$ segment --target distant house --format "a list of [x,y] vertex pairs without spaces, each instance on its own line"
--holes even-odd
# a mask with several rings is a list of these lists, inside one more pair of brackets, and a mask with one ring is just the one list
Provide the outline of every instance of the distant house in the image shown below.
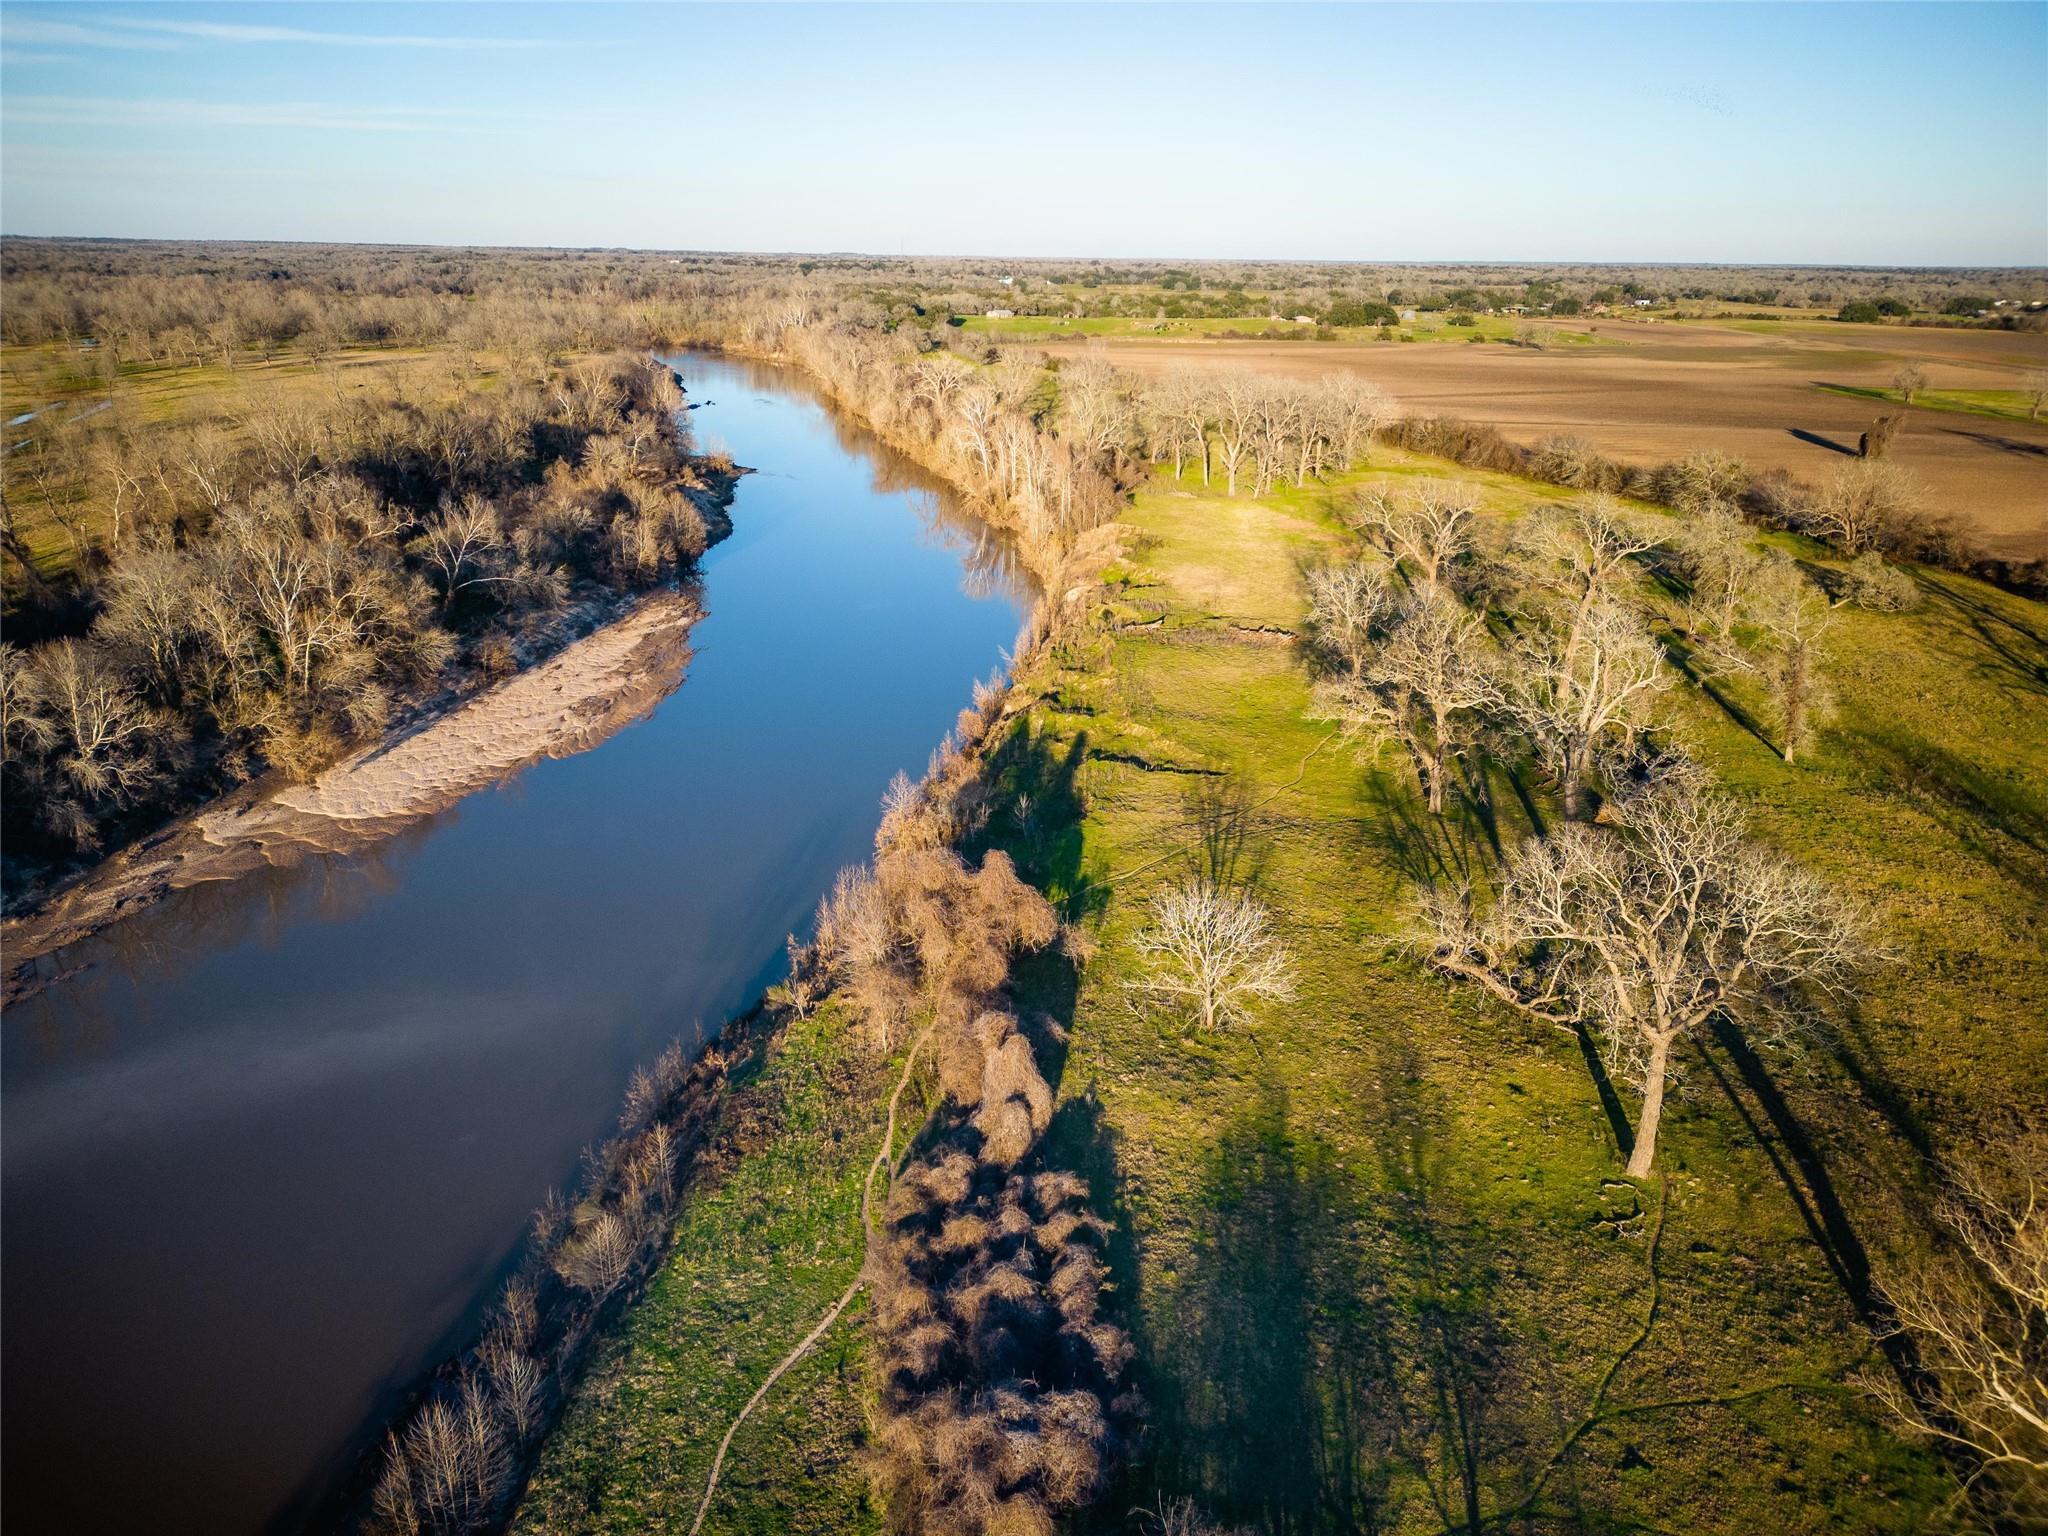
[[1646,298],[1639,298],[1633,301],[1634,308],[1648,308],[1653,306],[1654,300]]
[[1292,322],[1296,324],[1315,324],[1314,316],[1306,314],[1297,314],[1292,317]]
[[1013,318],[1015,314],[1014,310],[1007,308],[993,308],[986,311],[985,318],[993,320],[999,320]]

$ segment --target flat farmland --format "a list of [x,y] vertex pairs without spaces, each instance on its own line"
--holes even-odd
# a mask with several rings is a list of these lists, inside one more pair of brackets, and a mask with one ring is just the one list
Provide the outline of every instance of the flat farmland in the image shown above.
[[[1905,361],[1922,366],[1938,399],[1954,392],[1990,392],[2015,404],[2028,371],[2048,366],[2048,336],[2027,333],[1755,321],[1653,323],[1595,320],[1584,323],[1603,345],[1543,350],[1499,345],[1117,339],[1043,344],[1054,355],[1097,347],[1118,364],[1146,373],[1176,366],[1248,367],[1302,378],[1344,368],[1371,377],[1413,412],[1451,414],[1494,425],[1525,444],[1552,434],[1576,434],[1616,458],[1648,464],[1707,447],[1734,453],[1758,468],[1779,468],[1816,483],[1855,453],[1858,434],[1896,404],[1836,390],[1884,390]],[[1891,456],[1922,479],[1936,508],[1962,520],[1989,552],[2010,557],[2048,556],[2048,421],[2026,422],[2022,405],[1994,415],[1916,404]]]

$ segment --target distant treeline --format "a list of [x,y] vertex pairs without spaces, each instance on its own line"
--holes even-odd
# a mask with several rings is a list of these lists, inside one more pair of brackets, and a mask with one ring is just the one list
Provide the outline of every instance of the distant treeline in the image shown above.
[[964,258],[797,257],[723,254],[211,243],[9,240],[0,252],[0,275],[9,295],[0,333],[9,343],[94,338],[124,357],[191,358],[235,348],[451,343],[500,350],[516,343],[590,347],[645,344],[677,332],[669,322],[704,293],[788,280],[868,304],[889,323],[938,323],[998,306],[1051,314],[1254,318],[1305,313],[1327,324],[1381,324],[1396,306],[1430,310],[1530,308],[1568,315],[1592,306],[1647,300],[1802,308],[1829,316],[1856,302],[1966,323],[1980,307],[2048,300],[2039,269],[1900,269],[1503,263],[1449,264],[1190,262],[1169,266]]

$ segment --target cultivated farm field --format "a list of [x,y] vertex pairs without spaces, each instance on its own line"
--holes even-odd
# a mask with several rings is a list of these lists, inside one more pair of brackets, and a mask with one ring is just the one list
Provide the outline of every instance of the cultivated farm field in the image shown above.
[[[1914,405],[1890,456],[1922,481],[1937,512],[1953,515],[1993,554],[2020,559],[2048,555],[2048,421],[2030,422],[2019,391],[2028,371],[2048,366],[2048,336],[2018,332],[1764,321],[1641,322],[1582,320],[1592,346],[1419,345],[1346,339],[1330,343],[1139,338],[1044,343],[1049,354],[1070,355],[1095,345],[1118,365],[1149,374],[1186,364],[1207,368],[1246,367],[1304,379],[1339,369],[1357,371],[1392,393],[1409,412],[1447,414],[1494,425],[1524,444],[1555,434],[1577,434],[1611,457],[1645,463],[1671,460],[1705,447],[1735,454],[1757,469],[1780,469],[1818,484],[1856,452],[1858,435],[1897,403],[1838,390],[1888,390],[1899,367],[1910,362],[1926,370],[1933,402]],[[1953,392],[1991,392],[1985,414],[1954,409]]]

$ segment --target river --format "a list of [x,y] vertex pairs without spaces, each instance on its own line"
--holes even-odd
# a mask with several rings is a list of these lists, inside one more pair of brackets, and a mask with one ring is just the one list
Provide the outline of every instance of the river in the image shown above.
[[739,482],[731,535],[703,560],[703,606],[685,682],[647,718],[579,756],[544,762],[369,851],[188,890],[45,962],[68,976],[0,1020],[0,1269],[4,1269],[4,1524],[11,1533],[246,1533],[305,1529],[411,1381],[462,1342],[514,1255],[526,1218],[546,1190],[574,1182],[580,1149],[609,1133],[629,1074],[676,1036],[695,1041],[778,977],[785,933],[801,929],[838,868],[866,857],[887,780],[924,760],[1017,631],[1029,596],[993,541],[918,468],[832,416],[798,375],[765,366],[688,353],[672,360],[684,378],[698,440],[757,470]]

